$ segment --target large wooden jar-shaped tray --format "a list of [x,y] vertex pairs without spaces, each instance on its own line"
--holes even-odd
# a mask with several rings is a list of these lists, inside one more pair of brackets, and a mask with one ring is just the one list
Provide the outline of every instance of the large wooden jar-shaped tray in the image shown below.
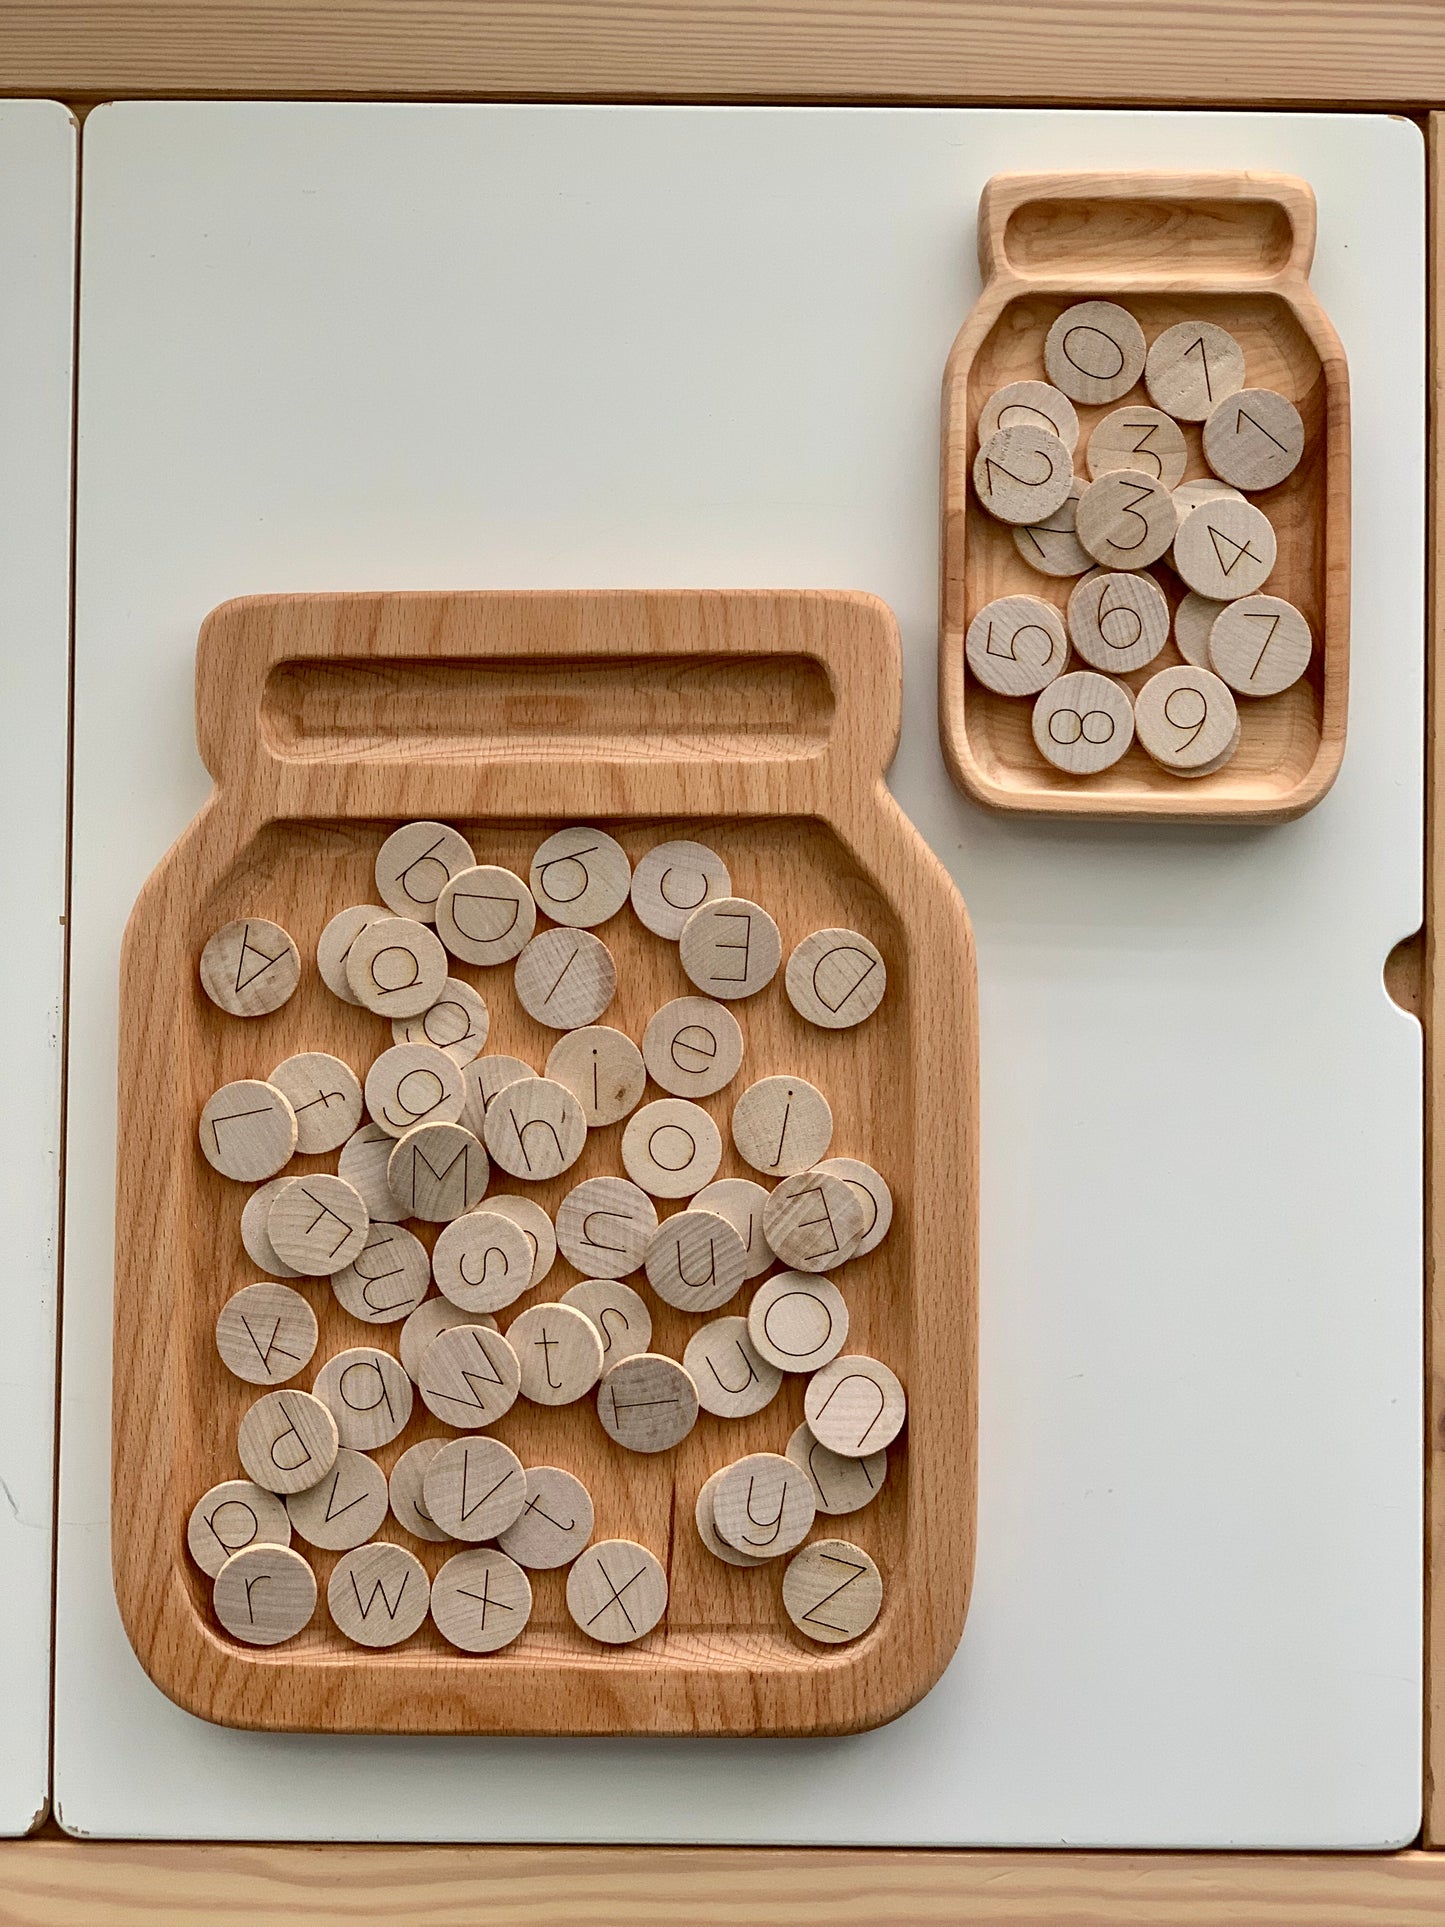
[[[960,1640],[971,1578],[975,1511],[976,987],[969,923],[955,888],[884,787],[901,720],[901,653],[891,612],[868,596],[824,593],[474,593],[256,598],[224,605],[204,623],[197,656],[198,744],[217,785],[210,801],[148,881],[129,923],[122,959],[115,1347],[113,1560],[128,1637],[152,1678],[180,1705],[214,1721],[259,1728],[372,1732],[808,1734],[861,1730],[897,1716],[934,1683]],[[228,1376],[214,1349],[214,1319],[225,1297],[255,1276],[238,1234],[245,1189],[213,1172],[197,1148],[197,1115],[212,1090],[305,1048],[332,1051],[362,1070],[392,1039],[382,1021],[331,996],[314,969],[316,938],[338,907],[375,900],[374,861],[385,834],[417,817],[455,823],[485,861],[522,872],[545,833],[571,821],[605,826],[636,859],[658,840],[695,834],[725,857],[736,890],[772,908],[787,950],[819,926],[860,927],[880,945],[889,975],[883,1007],[856,1030],[825,1031],[802,1022],[776,984],[736,1008],[749,1042],[742,1078],[791,1068],[827,1091],[837,1120],[831,1152],[874,1161],[893,1186],[896,1218],[880,1248],[840,1273],[852,1313],[848,1348],[888,1360],[908,1387],[909,1417],[880,1496],[860,1514],[817,1522],[811,1537],[848,1536],[873,1553],[886,1581],[881,1617],[854,1645],[817,1647],[796,1634],[781,1606],[781,1565],[739,1572],[706,1552],[693,1525],[694,1497],[710,1471],[753,1450],[781,1450],[803,1414],[801,1376],[751,1419],[704,1417],[678,1449],[648,1457],[623,1452],[603,1435],[592,1398],[555,1410],[518,1402],[493,1430],[528,1463],[570,1466],[593,1492],[597,1537],[635,1537],[668,1567],[670,1607],[655,1632],[628,1648],[594,1646],[567,1616],[563,1572],[533,1572],[534,1611],[523,1637],[490,1657],[461,1655],[428,1622],[403,1645],[372,1652],[347,1642],[327,1617],[324,1588],[337,1556],[308,1548],[323,1595],[307,1631],[273,1650],[242,1647],[222,1631],[184,1541],[189,1508],[215,1480],[237,1476],[236,1426],[258,1390]],[[244,914],[275,919],[294,935],[304,962],[300,989],[273,1015],[249,1021],[222,1014],[202,993],[196,962],[210,933]],[[619,993],[605,1020],[639,1040],[648,1015],[689,990],[676,951],[625,911],[600,928],[617,957]],[[541,1066],[554,1039],[516,1004],[510,973],[456,967],[492,1004],[491,1050]],[[360,1326],[321,1281],[299,1281],[322,1325],[315,1360],[291,1383],[306,1390],[324,1359],[348,1344],[396,1345],[397,1326]],[[534,1194],[549,1212],[580,1178],[620,1170],[620,1125],[593,1132],[579,1164]],[[697,1322],[650,1298],[654,1349],[679,1357]],[[406,1432],[375,1455],[385,1469],[419,1436],[451,1436],[418,1403]],[[707,1100],[727,1147],[719,1175],[751,1175],[730,1146],[731,1088]],[[432,1573],[455,1546],[419,1544],[388,1518],[377,1536],[409,1545]],[[511,1309],[559,1296],[577,1276],[560,1257],[552,1274]],[[333,1159],[293,1159],[291,1173],[334,1167]]]
[[[950,351],[943,385],[939,679],[940,733],[950,772],[967,793],[990,808],[1047,815],[1276,822],[1299,815],[1322,799],[1344,752],[1349,665],[1350,561],[1350,451],[1348,373],[1343,349],[1307,278],[1314,251],[1317,209],[1308,184],[1280,175],[1228,173],[1005,174],[988,181],[979,200],[978,249],[985,286]],[[1293,602],[1309,619],[1316,647],[1304,677],[1277,697],[1239,699],[1242,738],[1234,757],[1213,775],[1185,780],[1154,763],[1137,740],[1113,767],[1082,779],[1053,768],[1038,751],[1031,731],[1032,700],[1000,696],[983,687],[965,668],[964,639],[971,616],[995,597],[1028,593],[1063,608],[1075,580],[1044,576],[1022,559],[1010,529],[983,510],[970,483],[979,416],[991,394],[1009,381],[1045,379],[1043,346],[1051,324],[1070,304],[1091,299],[1113,300],[1131,310],[1149,340],[1187,318],[1213,322],[1233,333],[1245,351],[1247,386],[1278,389],[1298,407],[1305,429],[1304,457],[1286,481],[1250,498],[1274,524],[1279,554],[1265,591]],[[1136,692],[1151,674],[1183,662],[1172,638],[1150,667],[1118,677]],[[1078,471],[1093,423],[1122,402],[1079,406]],[[1196,425],[1189,424],[1187,479],[1208,476]],[[1151,569],[1174,608],[1185,591],[1165,563]],[[1132,399],[1148,400],[1141,381]]]

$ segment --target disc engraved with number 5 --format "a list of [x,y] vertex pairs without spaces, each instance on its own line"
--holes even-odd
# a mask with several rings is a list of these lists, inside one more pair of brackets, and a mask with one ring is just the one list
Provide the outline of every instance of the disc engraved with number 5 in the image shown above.
[[1068,639],[1060,612],[1040,598],[1020,595],[998,598],[985,605],[971,621],[965,639],[966,658],[977,679],[994,692],[1010,696],[1034,695],[1062,672],[1068,655]]

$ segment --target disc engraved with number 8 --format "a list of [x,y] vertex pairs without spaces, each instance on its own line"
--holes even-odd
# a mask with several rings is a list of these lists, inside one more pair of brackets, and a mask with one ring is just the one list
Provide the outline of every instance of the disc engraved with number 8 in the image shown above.
[[1094,671],[1079,671],[1058,678],[1039,695],[1032,716],[1033,737],[1041,754],[1054,766],[1072,775],[1089,775],[1110,767],[1127,751],[1134,734],[1133,706],[1127,688]]

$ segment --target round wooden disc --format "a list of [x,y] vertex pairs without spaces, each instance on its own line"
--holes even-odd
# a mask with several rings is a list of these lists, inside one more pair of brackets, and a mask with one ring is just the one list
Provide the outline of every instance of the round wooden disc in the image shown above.
[[1092,428],[1086,453],[1086,463],[1091,480],[1115,470],[1125,469],[1147,474],[1171,491],[1181,482],[1187,464],[1188,446],[1176,422],[1158,409],[1139,405],[1126,405],[1101,418]]
[[389,910],[377,905],[352,905],[338,912],[327,923],[317,944],[316,959],[318,972],[326,986],[336,997],[355,1007],[361,1007],[360,1000],[352,989],[347,973],[347,965],[352,944],[357,934],[370,923],[390,915]]
[[530,1583],[518,1564],[501,1551],[481,1546],[452,1556],[438,1571],[431,1588],[431,1613],[438,1630],[449,1643],[470,1654],[497,1652],[517,1638],[526,1626],[533,1605]]
[[647,1195],[638,1185],[614,1176],[581,1181],[563,1200],[557,1211],[556,1238],[563,1255],[585,1275],[595,1278],[621,1278],[640,1269],[658,1224],[656,1209]]
[[732,896],[732,883],[727,866],[717,854],[703,844],[687,839],[658,844],[639,861],[631,877],[631,899],[634,912],[647,929],[669,941],[677,941],[690,914],[708,900]]
[[641,1051],[631,1039],[611,1027],[589,1026],[565,1033],[552,1048],[546,1063],[546,1076],[570,1089],[580,1102],[588,1129],[610,1126],[629,1114],[640,1101],[646,1085],[647,1072]]
[[[841,1157],[824,1160],[814,1167],[817,1171],[840,1178],[849,1185],[858,1199],[864,1215],[864,1227],[858,1242],[850,1256],[856,1258],[866,1256],[881,1244],[891,1225],[893,1213],[893,1199],[887,1183],[873,1167],[859,1160]],[[693,1203],[702,1204],[700,1198]]]
[[496,1054],[484,1054],[463,1067],[466,1095],[462,1112],[458,1121],[480,1138],[484,1135],[485,1113],[492,1100],[507,1084],[538,1075],[533,1067],[514,1057]]
[[1079,542],[1102,566],[1115,571],[1137,571],[1167,554],[1178,530],[1178,512],[1168,487],[1148,474],[1120,468],[1106,473],[1089,484],[1079,501],[1076,525]]
[[1037,425],[1027,423],[1001,430],[981,441],[971,470],[975,492],[982,507],[998,521],[1015,525],[1036,525],[1056,512],[1069,496],[1073,479],[1072,452],[1058,437]]
[[1011,595],[990,600],[974,615],[965,635],[965,657],[972,672],[985,687],[1005,696],[1023,696],[1036,693],[1065,669],[1069,645],[1064,623],[1057,609],[1035,596]]
[[1088,775],[1106,769],[1123,757],[1134,737],[1133,704],[1126,688],[1096,671],[1078,671],[1060,678],[1036,698],[1031,727],[1036,746],[1047,761],[1071,775]]
[[447,978],[447,953],[433,931],[411,917],[392,916],[372,920],[354,935],[346,962],[347,980],[358,1002],[376,1014],[392,1019],[419,1016],[440,996]]
[[364,1125],[350,1138],[342,1149],[338,1162],[338,1175],[353,1186],[362,1198],[372,1223],[399,1223],[405,1215],[405,1207],[391,1192],[387,1174],[390,1157],[396,1142],[395,1134],[373,1122]]
[[783,1555],[801,1543],[811,1528],[817,1511],[812,1481],[792,1460],[779,1453],[753,1453],[730,1465],[714,1491],[713,1512],[717,1531],[724,1540],[751,1555],[771,1558]]
[[278,1254],[302,1276],[326,1278],[352,1264],[364,1248],[371,1223],[363,1199],[353,1186],[343,1178],[316,1172],[283,1189],[274,1199],[268,1218],[268,1235]]
[[259,1282],[236,1291],[222,1306],[215,1326],[216,1348],[224,1364],[235,1376],[251,1384],[271,1386],[285,1384],[306,1366],[314,1353],[318,1336],[317,1320],[311,1307],[300,1293],[281,1283]]
[[483,1201],[491,1173],[486,1152],[473,1134],[457,1123],[424,1123],[405,1133],[398,1141],[388,1163],[388,1184],[411,1217],[443,1225],[475,1209]]
[[320,1052],[303,1052],[287,1058],[272,1071],[266,1081],[286,1097],[297,1119],[297,1151],[303,1155],[324,1154],[339,1149],[361,1124],[363,1106],[361,1086],[351,1068],[334,1056]]
[[559,1467],[527,1467],[525,1474],[526,1494],[521,1514],[498,1538],[500,1550],[528,1570],[554,1570],[570,1563],[585,1547],[593,1531],[594,1511],[591,1497],[581,1480]]
[[817,1540],[803,1549],[789,1563],[783,1577],[783,1602],[791,1621],[806,1637],[823,1644],[839,1644],[859,1637],[873,1625],[881,1608],[883,1591],[881,1575],[871,1555],[851,1543],[839,1540]]
[[1048,331],[1043,354],[1049,379],[1073,401],[1099,406],[1119,400],[1138,382],[1146,363],[1146,346],[1142,330],[1132,314],[1117,304],[1096,299],[1072,305],[1059,315]]
[[620,1280],[590,1277],[574,1285],[562,1294],[561,1302],[578,1310],[592,1322],[603,1345],[603,1371],[624,1359],[647,1351],[651,1343],[652,1321],[645,1302],[637,1291]]
[[709,1114],[693,1103],[675,1097],[649,1102],[634,1114],[624,1130],[621,1147],[622,1160],[631,1179],[651,1196],[666,1199],[690,1197],[714,1178],[721,1158],[722,1146],[719,1129]]
[[521,1226],[511,1216],[488,1209],[471,1211],[447,1224],[437,1238],[432,1255],[432,1271],[443,1295],[464,1311],[490,1313],[510,1305],[532,1285],[533,1248]]
[[331,1276],[332,1291],[343,1309],[364,1322],[375,1324],[396,1323],[408,1317],[425,1299],[431,1276],[430,1258],[420,1239],[397,1223],[371,1223],[363,1250],[351,1264]]
[[1079,655],[1093,667],[1117,675],[1146,666],[1158,656],[1169,638],[1170,616],[1168,602],[1155,581],[1145,574],[1105,571],[1082,580],[1071,593],[1068,605],[1068,630]]
[[645,1068],[659,1086],[673,1096],[695,1099],[715,1093],[732,1081],[743,1061],[744,1041],[740,1025],[724,1004],[703,997],[685,997],[672,1000],[651,1016],[643,1035],[642,1052]]
[[393,1019],[392,1032],[394,1043],[429,1043],[442,1050],[460,1066],[464,1066],[478,1056],[484,1047],[490,1026],[490,1013],[484,1000],[474,988],[460,979],[448,977],[436,1001],[417,1017]]
[[630,862],[623,848],[605,832],[580,825],[560,830],[541,843],[532,860],[528,879],[537,906],[558,924],[571,927],[595,927],[616,914],[628,900],[631,878]]
[[435,1524],[424,1506],[424,1479],[426,1470],[446,1441],[427,1437],[405,1450],[393,1466],[389,1481],[389,1500],[392,1513],[402,1527],[416,1538],[428,1543],[445,1543],[451,1536]]
[[702,1315],[730,1301],[742,1287],[746,1271],[742,1240],[729,1222],[720,1215],[693,1208],[676,1213],[662,1221],[649,1246],[645,1263],[651,1289],[666,1303],[691,1315]]
[[426,1299],[406,1320],[399,1335],[398,1349],[404,1367],[414,1383],[418,1378],[426,1349],[441,1332],[472,1323],[493,1331],[498,1329],[496,1319],[490,1314],[465,1310],[443,1297]]
[[644,1353],[621,1360],[606,1372],[598,1389],[597,1408],[603,1428],[614,1442],[633,1452],[650,1453],[671,1449],[690,1433],[696,1423],[699,1407],[697,1391],[687,1371],[676,1361],[660,1354]]
[[253,1544],[229,1557],[214,1579],[212,1599],[217,1619],[230,1635],[248,1645],[266,1647],[280,1644],[300,1633],[312,1619],[317,1599],[317,1585],[313,1569],[300,1553],[283,1545]]
[[1031,380],[1020,380],[1003,385],[988,398],[978,416],[977,433],[981,444],[1005,429],[1027,424],[1040,428],[1058,438],[1071,453],[1076,447],[1079,435],[1078,417],[1070,400],[1057,388],[1047,383]]
[[295,1150],[297,1134],[296,1116],[282,1093],[263,1081],[246,1079],[224,1084],[208,1099],[201,1112],[198,1133],[201,1150],[213,1168],[228,1178],[252,1183],[273,1177],[289,1160]]
[[386,838],[376,858],[375,879],[381,899],[396,916],[414,919],[430,924],[434,921],[438,896],[452,878],[474,867],[476,859],[466,838],[448,826],[437,822],[417,821],[402,826]]
[[520,1363],[520,1394],[534,1403],[549,1406],[567,1405],[591,1391],[603,1372],[603,1348],[597,1329],[579,1309],[559,1303],[534,1305],[518,1315],[507,1328],[506,1336]]
[[452,955],[472,965],[495,966],[515,959],[535,931],[537,911],[534,898],[523,880],[505,867],[484,865],[458,872],[437,898],[435,918],[438,935]]
[[823,1094],[805,1079],[789,1076],[772,1076],[755,1082],[740,1095],[733,1109],[731,1127],[735,1147],[748,1164],[772,1177],[790,1176],[809,1168],[827,1154],[833,1130],[832,1110]]
[[800,1373],[821,1369],[840,1353],[847,1337],[849,1318],[847,1305],[839,1289],[827,1278],[786,1270],[767,1279],[759,1288],[749,1308],[747,1324],[752,1343],[759,1355],[781,1372]]
[[345,1637],[366,1648],[377,1649],[395,1646],[413,1635],[425,1621],[430,1603],[430,1583],[421,1563],[411,1551],[392,1543],[376,1542],[357,1546],[340,1557],[328,1581],[327,1602],[331,1619]]
[[1180,523],[1193,508],[1206,501],[1226,498],[1244,500],[1243,495],[1238,490],[1214,477],[1201,477],[1184,482],[1172,490]]
[[1058,509],[1039,523],[1013,526],[1013,541],[1021,558],[1038,572],[1056,579],[1077,576],[1095,566],[1093,559],[1078,541],[1076,529],[1077,506],[1086,485],[1082,478],[1074,476],[1068,495]]
[[293,1177],[279,1177],[262,1184],[250,1194],[242,1211],[240,1225],[242,1244],[247,1254],[259,1270],[280,1278],[293,1278],[300,1275],[284,1262],[271,1245],[267,1228],[270,1208],[282,1188],[297,1180]]
[[423,1353],[415,1383],[428,1410],[456,1431],[478,1431],[496,1422],[514,1404],[520,1385],[520,1366],[513,1351],[501,1335],[473,1322],[440,1331]]
[[210,1000],[226,1013],[249,1018],[268,1014],[287,1002],[300,981],[300,959],[296,944],[282,927],[261,917],[230,922],[212,935],[202,951],[199,967],[201,983]]
[[533,938],[516,960],[513,983],[519,1001],[530,1016],[552,1029],[568,1030],[595,1023],[610,1005],[616,989],[616,966],[608,946],[587,929],[549,928]]
[[474,1543],[494,1539],[520,1516],[525,1502],[525,1471],[518,1456],[499,1440],[488,1437],[469,1437],[448,1441],[432,1459],[424,1472],[423,1495],[426,1511],[437,1526],[459,1541]]
[[695,1522],[699,1536],[707,1550],[724,1563],[739,1568],[756,1568],[770,1563],[767,1556],[754,1556],[743,1552],[731,1545],[718,1534],[713,1509],[716,1489],[730,1468],[723,1466],[714,1471],[699,1490],[695,1504]]
[[1245,377],[1245,354],[1238,340],[1226,330],[1208,321],[1184,320],[1162,331],[1150,345],[1145,366],[1145,380],[1150,396],[1159,409],[1180,420],[1203,422],[1220,402],[1242,388]]
[[781,960],[781,939],[776,922],[760,905],[739,896],[708,901],[690,916],[679,939],[679,958],[690,981],[707,997],[733,1001],[754,995],[772,981]]
[[651,1552],[632,1541],[613,1539],[588,1547],[572,1565],[566,1581],[567,1608],[577,1626],[590,1637],[604,1644],[627,1644],[643,1637],[658,1624],[667,1609],[667,1580],[661,1564]]
[[373,1459],[358,1451],[343,1447],[329,1472],[314,1486],[286,1498],[286,1508],[292,1527],[300,1537],[319,1549],[338,1551],[353,1549],[371,1539],[385,1521],[389,1506],[388,1479]]
[[1218,676],[1188,664],[1160,671],[1146,682],[1135,698],[1135,727],[1140,744],[1161,767],[1189,771],[1214,763],[1232,742],[1238,719],[1234,697]]
[[1173,562],[1177,573],[1190,589],[1216,600],[1234,600],[1258,591],[1275,566],[1277,547],[1274,530],[1267,516],[1251,504],[1226,497],[1202,503],[1184,519],[1173,542]]
[[560,1175],[578,1160],[587,1142],[587,1126],[581,1105],[571,1091],[554,1080],[536,1077],[520,1080],[503,1088],[488,1107],[484,1125],[485,1147],[498,1165],[512,1176],[538,1183]]
[[458,1122],[465,1100],[465,1083],[460,1066],[447,1053],[428,1043],[399,1044],[381,1052],[368,1070],[365,1082],[366,1105],[373,1120],[397,1140],[421,1124]]
[[314,1380],[314,1395],[326,1405],[335,1420],[341,1446],[363,1452],[375,1450],[397,1438],[410,1419],[413,1405],[413,1383],[398,1359],[374,1346],[345,1349],[328,1360]]
[[805,1422],[797,1427],[789,1439],[785,1453],[807,1472],[813,1484],[819,1512],[835,1516],[847,1515],[864,1508],[877,1494],[885,1481],[888,1461],[886,1450],[880,1450],[861,1458],[845,1458],[831,1451],[816,1440]]
[[886,965],[880,951],[866,935],[847,928],[827,928],[814,931],[797,945],[789,957],[784,980],[789,1001],[805,1020],[821,1028],[836,1030],[853,1027],[873,1014],[883,1000],[887,979]]
[[1313,637],[1308,620],[1296,606],[1277,596],[1254,594],[1228,605],[1213,625],[1208,641],[1211,668],[1233,689],[1249,696],[1276,695],[1294,684],[1306,671],[1313,651]]
[[743,1418],[763,1409],[774,1399],[782,1383],[782,1372],[757,1351],[749,1335],[748,1320],[741,1316],[730,1316],[708,1322],[693,1334],[685,1349],[682,1363],[696,1386],[701,1408],[719,1417]]
[[253,1544],[288,1546],[292,1532],[284,1501],[249,1480],[227,1480],[212,1487],[195,1503],[187,1523],[187,1544],[191,1557],[206,1576],[214,1579],[229,1558]]
[[1202,436],[1205,459],[1218,478],[1243,490],[1258,491],[1276,486],[1291,474],[1303,455],[1304,427],[1295,405],[1275,390],[1241,389],[1220,403],[1206,419]]
[[705,1187],[692,1198],[691,1207],[695,1210],[711,1211],[725,1218],[737,1232],[744,1246],[745,1281],[761,1276],[773,1264],[774,1256],[763,1233],[762,1214],[769,1193],[754,1181],[745,1179],[721,1179]]
[[829,1271],[853,1256],[861,1238],[866,1214],[857,1194],[844,1180],[813,1168],[785,1179],[770,1194],[764,1208],[763,1227],[768,1244],[782,1263],[799,1272],[818,1273]]
[[888,1366],[866,1355],[857,1354],[838,1357],[809,1380],[804,1399],[805,1418],[816,1440],[841,1456],[860,1458],[887,1447],[901,1430],[906,1414],[906,1401],[902,1385]]
[[535,1287],[544,1281],[555,1261],[558,1247],[552,1221],[544,1210],[533,1199],[513,1194],[492,1194],[486,1200],[486,1210],[511,1218],[522,1230],[532,1250],[533,1258],[529,1285]]
[[338,1428],[330,1411],[318,1397],[296,1390],[283,1390],[266,1393],[251,1406],[242,1419],[238,1431],[238,1457],[247,1476],[264,1490],[283,1495],[301,1491],[320,1480],[334,1462],[339,1446]]
[[1208,649],[1210,630],[1218,616],[1229,604],[1189,590],[1174,611],[1174,637],[1176,646],[1186,662],[1197,668],[1210,669]]

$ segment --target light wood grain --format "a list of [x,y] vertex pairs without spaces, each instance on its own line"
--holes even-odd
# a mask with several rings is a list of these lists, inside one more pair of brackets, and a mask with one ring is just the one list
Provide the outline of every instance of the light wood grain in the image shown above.
[[[198,735],[217,793],[144,890],[128,931],[124,965],[114,1440],[117,1487],[151,1492],[143,1520],[116,1506],[115,1573],[124,1621],[153,1678],[182,1703],[230,1724],[365,1731],[842,1731],[890,1718],[927,1690],[956,1647],[970,1583],[974,1506],[975,990],[968,922],[952,883],[892,802],[882,778],[900,729],[901,663],[896,626],[883,606],[863,595],[744,593],[268,597],[228,605],[206,622],[198,655]],[[697,1487],[723,1457],[783,1447],[803,1412],[800,1380],[753,1417],[704,1420],[670,1453],[622,1453],[605,1440],[591,1398],[548,1412],[519,1399],[496,1430],[527,1461],[575,1470],[595,1498],[597,1536],[634,1539],[667,1560],[671,1608],[643,1654],[610,1658],[573,1628],[558,1574],[539,1573],[527,1632],[483,1666],[451,1650],[428,1625],[401,1649],[366,1654],[343,1643],[323,1612],[293,1645],[258,1657],[218,1637],[201,1577],[178,1550],[192,1503],[233,1466],[234,1426],[247,1394],[224,1375],[209,1337],[218,1293],[253,1277],[236,1233],[240,1199],[194,1149],[199,1100],[240,1066],[249,1029],[211,1008],[185,960],[240,906],[287,922],[308,958],[335,906],[365,900],[383,835],[413,817],[455,823],[483,862],[524,873],[541,838],[561,822],[605,826],[635,861],[661,839],[695,835],[721,856],[741,893],[773,908],[790,946],[820,927],[865,930],[886,961],[889,994],[866,1024],[837,1035],[800,1022],[778,984],[740,1008],[757,1074],[791,1070],[828,1088],[835,1113],[834,1151],[875,1161],[896,1193],[895,1225],[877,1253],[856,1262],[853,1342],[898,1367],[916,1414],[884,1491],[856,1529],[889,1583],[883,1615],[855,1648],[822,1654],[795,1635],[775,1601],[711,1559],[691,1521]],[[267,1064],[304,1044],[362,1064],[377,1020],[332,996],[309,969],[296,996],[272,1018]],[[652,1012],[689,989],[677,951],[624,916],[607,926],[621,965],[614,1022],[635,1040]],[[580,1179],[618,1170],[622,1123],[590,1133],[576,1167],[534,1190],[552,1211]],[[505,993],[493,1002],[494,1049],[539,1064],[554,1039]],[[356,1330],[328,1293],[317,1298],[322,1359],[355,1342]],[[658,1304],[653,1344],[678,1359],[697,1321]],[[377,1453],[386,1471],[415,1436],[442,1430],[418,1405],[411,1429]],[[714,1125],[731,1117],[732,1088],[701,1100]],[[560,1268],[517,1309],[569,1287]],[[312,1553],[324,1590],[335,1555]],[[440,1549],[415,1542],[431,1574]],[[745,1170],[729,1144],[721,1173]]]
[[[1314,806],[1332,783],[1344,750],[1348,679],[1350,477],[1348,379],[1343,349],[1307,281],[1315,239],[1315,201],[1306,183],[1275,174],[1102,174],[995,176],[980,198],[978,244],[986,284],[950,353],[944,380],[942,467],[942,568],[939,665],[940,730],[950,771],[966,792],[992,808],[1041,814],[1283,821]],[[1253,385],[1274,387],[1295,399],[1306,427],[1306,456],[1287,481],[1257,498],[1274,527],[1280,557],[1269,587],[1303,609],[1319,642],[1308,673],[1286,693],[1248,708],[1238,752],[1218,771],[1184,784],[1134,743],[1116,763],[1085,778],[1049,766],[1030,731],[1030,705],[997,696],[965,675],[962,642],[973,613],[998,596],[1023,593],[1052,598],[1060,586],[1028,567],[1011,536],[982,511],[969,485],[978,418],[991,392],[1006,382],[1039,375],[1046,332],[1072,298],[1098,294],[1125,301],[1151,339],[1183,318],[1215,320],[1240,339]],[[1208,473],[1191,431],[1190,476]],[[1167,668],[1182,660],[1172,642],[1151,667]],[[1081,408],[1085,438],[1100,411]],[[1136,687],[1146,670],[1124,678]]]

